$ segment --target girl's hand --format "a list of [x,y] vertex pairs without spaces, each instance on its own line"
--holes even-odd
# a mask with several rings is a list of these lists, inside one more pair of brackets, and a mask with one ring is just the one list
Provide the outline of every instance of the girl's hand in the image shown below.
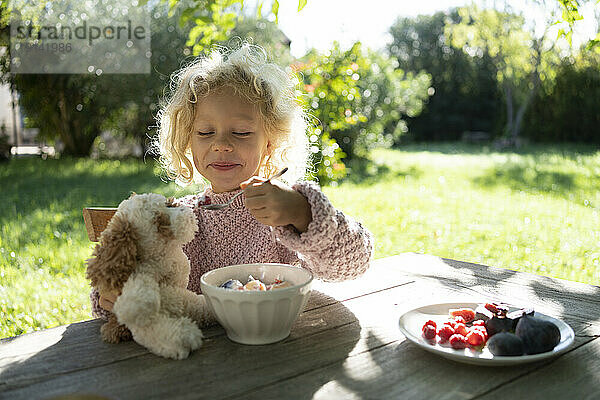
[[100,307],[107,311],[113,312],[112,311],[113,306],[118,296],[118,294],[113,292],[101,292],[100,295],[99,299],[99,303]]
[[301,233],[306,231],[310,222],[312,221],[312,214],[308,201],[304,196],[281,181],[273,180],[267,183],[263,183],[268,179],[255,176],[239,184],[244,191],[245,201],[245,205],[253,216],[260,222],[266,225],[273,226],[279,226],[292,225]]

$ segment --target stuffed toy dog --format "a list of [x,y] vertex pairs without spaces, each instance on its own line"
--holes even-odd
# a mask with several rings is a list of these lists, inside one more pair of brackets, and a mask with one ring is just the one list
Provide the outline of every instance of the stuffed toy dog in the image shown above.
[[91,258],[87,262],[87,277],[100,292],[113,292],[120,293],[115,302],[109,320],[101,327],[101,336],[105,341],[114,343],[131,338],[157,355],[175,359],[184,359],[202,344],[202,333],[199,327],[214,323],[214,318],[208,310],[204,297],[187,290],[190,268],[189,260],[182,250],[182,245],[192,240],[197,229],[197,223],[191,208],[183,206],[176,207],[170,199],[158,194],[133,194],[130,198],[121,202],[116,212],[103,232]]

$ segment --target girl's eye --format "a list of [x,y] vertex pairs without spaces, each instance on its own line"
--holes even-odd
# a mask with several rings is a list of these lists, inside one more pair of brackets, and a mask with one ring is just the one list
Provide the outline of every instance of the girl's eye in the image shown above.
[[251,134],[253,132],[233,132],[233,134],[241,136],[247,136]]
[[196,132],[196,134],[201,136],[205,136],[215,133],[213,132]]

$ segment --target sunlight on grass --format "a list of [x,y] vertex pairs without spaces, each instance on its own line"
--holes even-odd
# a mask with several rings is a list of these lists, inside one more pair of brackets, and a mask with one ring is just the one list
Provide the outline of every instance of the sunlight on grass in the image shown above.
[[325,188],[326,195],[340,208],[364,222],[376,237],[376,258],[383,257],[407,251],[413,251],[594,284],[600,283],[600,217],[598,211],[600,204],[600,183],[597,178],[600,172],[600,151],[586,156],[539,151],[532,154],[483,153],[457,154],[442,145],[440,151],[409,150],[405,152],[390,150],[378,150],[373,153],[374,159],[391,168],[386,176],[373,185],[342,185],[338,188]]
[[0,337],[12,336],[35,330],[92,318],[89,300],[89,284],[85,277],[85,260],[90,256],[93,245],[88,240],[82,215],[82,208],[88,206],[116,206],[133,191],[140,193],[151,191],[167,195],[182,196],[191,192],[172,184],[165,184],[155,174],[154,163],[144,163],[137,160],[114,161],[66,160],[17,159],[0,167],[0,199],[5,206],[0,212],[0,321]]
[[[517,152],[492,152],[484,148],[442,144],[406,147],[402,150],[376,150],[372,157],[380,166],[378,175],[343,183],[336,187],[325,187],[324,191],[336,207],[363,223],[375,236],[375,257],[379,258],[405,252],[416,252],[540,274],[598,285],[600,281],[600,180],[600,152],[573,151],[563,147],[539,146]],[[86,235],[81,211],[84,206],[115,206],[132,192],[155,192],[170,196],[182,196],[191,192],[161,181],[152,162],[145,163],[135,160],[107,161],[18,159],[2,165],[0,177],[2,207],[0,214],[0,337],[11,336],[90,318],[89,285],[85,277],[85,261],[91,254],[92,245]]]

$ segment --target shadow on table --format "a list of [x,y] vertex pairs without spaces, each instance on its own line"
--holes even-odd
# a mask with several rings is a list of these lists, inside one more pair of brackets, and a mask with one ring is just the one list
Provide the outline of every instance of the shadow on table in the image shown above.
[[[155,356],[132,341],[115,345],[102,342],[99,331],[102,321],[96,320],[83,322],[4,340],[0,355],[0,398],[61,398],[68,395],[103,396],[110,399],[143,398],[236,398],[256,395],[269,397],[279,395],[285,398],[308,399],[343,368],[344,362],[361,337],[361,326],[354,314],[338,300],[314,290],[312,299],[292,329],[292,333],[287,339],[271,345],[249,346],[231,342],[219,326],[205,330],[206,339],[202,347],[184,360],[176,361]],[[288,384],[305,375],[311,378],[300,385]],[[11,363],[9,351],[16,354]],[[322,371],[313,377],[311,371]]]
[[[244,372],[244,376],[235,376],[236,386],[241,387],[247,385],[248,389],[224,396],[223,398],[268,399],[274,398],[293,399],[312,399],[316,392],[329,382],[336,379],[346,360],[361,338],[361,325],[355,315],[341,302],[321,292],[313,290],[306,308],[292,329],[291,335],[283,341],[269,346],[238,346],[240,351],[254,353],[256,359],[268,359],[267,363],[260,363]],[[213,391],[209,386],[208,391],[214,394],[213,398],[221,398],[219,390]]]
[[80,371],[133,357],[146,353],[145,349],[132,342],[121,343],[117,345],[105,343],[100,339],[100,327],[104,322],[100,320],[91,320],[32,333],[2,340],[2,347],[0,353],[0,398],[20,399],[45,398],[76,392],[81,394],[90,393],[80,398],[94,398],[91,393],[103,393],[100,382],[93,383],[82,379],[78,382],[74,382],[78,389],[72,390],[69,387],[55,383],[68,378],[69,372]]

